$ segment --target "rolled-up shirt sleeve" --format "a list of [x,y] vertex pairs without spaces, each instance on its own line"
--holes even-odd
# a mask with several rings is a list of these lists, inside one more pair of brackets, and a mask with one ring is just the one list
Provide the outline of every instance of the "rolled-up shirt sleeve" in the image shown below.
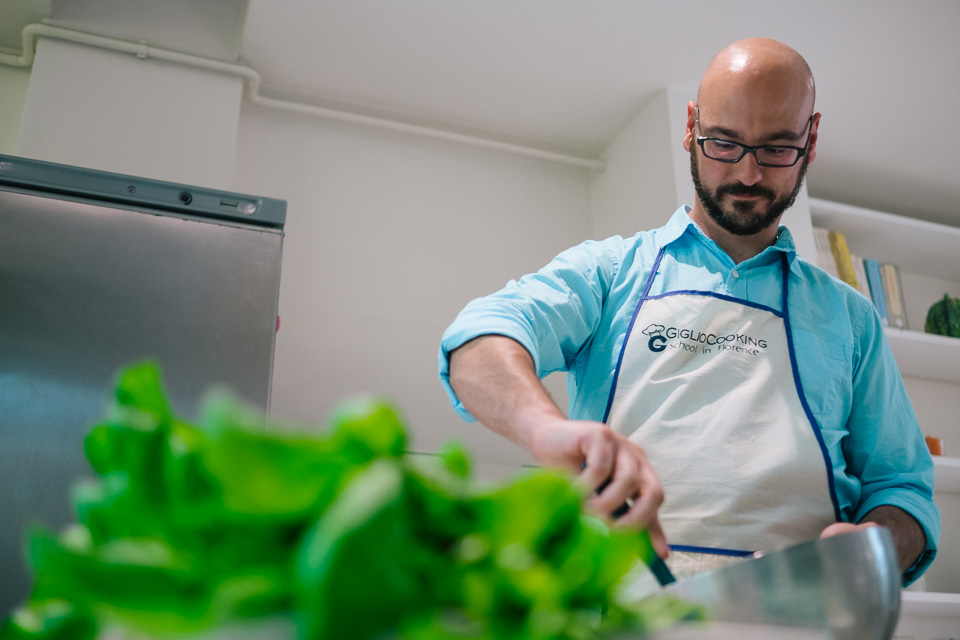
[[438,357],[439,376],[453,407],[461,417],[470,422],[476,421],[462,404],[449,383],[449,354],[458,347],[479,336],[494,334],[513,338],[530,353],[540,377],[566,369],[593,334],[598,324],[606,291],[618,266],[617,247],[622,239],[615,237],[602,241],[587,241],[560,254],[546,266],[536,272],[508,282],[500,291],[470,301],[443,334]]
[[861,494],[851,519],[857,523],[876,507],[890,505],[900,508],[914,517],[922,527],[926,538],[926,548],[916,562],[903,576],[907,585],[919,577],[935,558],[940,532],[940,514],[932,498],[934,483],[934,467],[881,323],[872,308],[865,321],[858,324],[864,328],[855,343],[860,353],[854,372],[852,401],[848,424],[849,436],[843,446],[848,473],[859,480]]

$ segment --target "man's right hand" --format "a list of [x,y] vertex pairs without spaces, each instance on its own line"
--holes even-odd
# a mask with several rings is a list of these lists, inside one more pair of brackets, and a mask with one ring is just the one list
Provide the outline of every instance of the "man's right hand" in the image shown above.
[[669,553],[667,543],[657,516],[657,510],[663,501],[663,489],[640,447],[599,422],[568,420],[555,404],[540,381],[531,356],[522,345],[510,338],[497,335],[485,335],[465,343],[450,354],[450,382],[462,403],[479,422],[527,450],[541,465],[565,468],[578,474],[586,490],[593,493],[609,480],[609,484],[598,494],[587,500],[587,508],[606,518],[626,501],[631,505],[627,513],[616,519],[616,526],[648,529],[656,552],[664,559]]
[[642,449],[636,444],[599,422],[559,419],[543,422],[534,428],[530,436],[530,452],[537,461],[546,466],[560,467],[579,472],[579,479],[586,490],[592,493],[603,487],[602,491],[588,498],[586,505],[589,510],[610,521],[610,515],[625,503],[630,505],[628,511],[616,519],[615,525],[648,530],[655,550],[660,557],[666,558],[670,551],[656,512],[665,498],[662,488]]

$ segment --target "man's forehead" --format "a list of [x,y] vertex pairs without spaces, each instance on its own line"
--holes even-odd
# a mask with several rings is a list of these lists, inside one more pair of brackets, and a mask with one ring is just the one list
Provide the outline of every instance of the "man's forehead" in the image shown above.
[[709,104],[696,106],[701,134],[713,137],[722,137],[746,141],[765,142],[776,140],[798,140],[806,135],[812,107],[792,105],[784,109],[767,109],[761,103],[738,108],[729,106],[714,108]]
[[727,117],[735,115],[750,118],[762,118],[779,119],[786,118],[806,112],[804,117],[809,117],[813,109],[814,95],[808,86],[782,77],[766,78],[739,77],[718,78],[716,82],[704,82],[699,88],[697,99],[701,114],[722,114]]

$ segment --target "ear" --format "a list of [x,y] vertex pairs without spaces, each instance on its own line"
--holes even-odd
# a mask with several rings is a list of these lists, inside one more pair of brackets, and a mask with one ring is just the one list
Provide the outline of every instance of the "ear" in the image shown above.
[[682,144],[684,149],[688,152],[691,152],[695,143],[695,121],[696,103],[693,101],[689,101],[687,106],[688,110],[688,118]]
[[814,116],[811,128],[810,140],[808,150],[808,163],[812,163],[814,161],[816,154],[816,148],[818,137],[818,129],[821,115],[818,111]]

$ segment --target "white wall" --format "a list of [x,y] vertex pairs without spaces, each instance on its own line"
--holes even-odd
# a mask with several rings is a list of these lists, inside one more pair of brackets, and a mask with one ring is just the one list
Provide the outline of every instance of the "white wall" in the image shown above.
[[[103,146],[100,150],[111,166],[75,160],[76,164],[123,171],[131,149],[139,150],[136,173],[286,199],[289,205],[280,302],[281,327],[277,345],[273,398],[274,415],[320,424],[337,401],[357,392],[379,392],[393,397],[407,416],[417,451],[433,451],[448,437],[462,437],[482,462],[514,468],[530,458],[480,425],[466,425],[451,411],[436,376],[436,353],[441,332],[468,300],[501,287],[507,280],[538,268],[560,251],[585,239],[662,225],[690,185],[680,141],[687,93],[673,88],[659,95],[608,149],[609,169],[603,173],[467,146],[259,108],[241,101],[230,78],[223,119],[202,109],[175,117],[180,125],[162,124],[143,140]],[[91,99],[89,84],[72,88],[63,72],[70,58],[62,56],[51,72],[37,75],[27,127],[27,142],[56,154],[77,146],[83,126],[55,138],[43,138],[39,123],[56,126],[59,118],[75,117],[77,101]],[[0,66],[0,118],[7,123],[23,109],[26,71]],[[204,170],[175,161],[182,151],[168,152],[169,129],[197,131],[198,148],[217,147],[218,154],[204,160]],[[102,82],[112,68],[140,72],[153,62],[88,50],[90,64],[71,72]],[[237,139],[224,146],[210,142],[224,138],[222,121],[237,122]],[[547,384],[563,408],[566,403],[562,376],[552,376]],[[184,68],[172,82],[204,83]],[[9,124],[0,130],[0,144],[12,144]],[[203,128],[215,127],[217,135],[204,136]],[[158,62],[160,74],[174,69]],[[47,43],[38,54],[41,68]],[[638,148],[654,151],[644,158]],[[219,175],[233,176],[220,185]],[[60,156],[45,159],[71,162]]]
[[[481,426],[464,424],[451,410],[436,375],[436,355],[440,334],[467,301],[501,287],[509,279],[539,268],[558,252],[589,237],[626,234],[665,223],[683,189],[691,191],[680,141],[687,95],[673,89],[660,95],[613,143],[607,153],[611,168],[602,173],[488,150],[265,109],[241,103],[235,154],[229,163],[211,160],[205,175],[235,171],[230,185],[210,185],[285,199],[289,204],[280,299],[281,328],[277,342],[272,409],[275,416],[320,424],[337,401],[353,393],[376,392],[392,396],[407,416],[417,451],[433,451],[448,437],[462,437],[492,475],[500,463],[509,472],[532,459]],[[195,183],[197,178],[169,174],[174,164],[161,139],[146,141],[135,173]],[[35,101],[28,123],[28,142],[58,154],[77,146],[79,135],[46,141],[29,122],[57,122],[56,110],[37,113],[43,104],[64,106],[64,100]],[[124,144],[102,149],[100,167],[115,171],[134,145]],[[134,58],[101,52],[105,58],[92,74],[103,79],[111,65],[144,65]],[[566,405],[563,375],[554,375],[546,383],[563,409]],[[52,94],[57,84],[43,73],[32,95]],[[209,114],[199,112],[189,126],[210,124]],[[97,167],[91,157],[73,162]],[[61,155],[46,159],[70,161]]]
[[240,78],[153,59],[141,60],[132,55],[49,38],[39,38],[17,144],[17,155],[53,162],[214,188],[229,188],[233,173],[236,135],[243,85]]
[[442,332],[467,301],[500,288],[509,279],[539,268],[560,251],[589,237],[589,178],[587,170],[467,146],[259,108],[246,102],[241,110],[234,189],[289,201],[280,296],[281,327],[278,335],[272,401],[272,416],[321,423],[336,402],[352,394],[374,392],[392,396],[405,414],[414,437],[413,449],[431,452],[452,436],[465,440],[479,462],[516,469],[529,457],[480,425],[463,423],[450,408],[437,377],[437,352]]
[[[674,189],[677,173],[672,160],[677,151],[683,152],[681,145],[683,129],[673,130],[670,120],[670,102],[666,91],[661,91],[645,104],[633,119],[607,147],[603,155],[608,167],[592,176],[592,221],[595,234],[599,237],[618,235],[629,237],[642,228],[653,228],[664,225],[678,206],[678,195]],[[693,205],[692,197],[680,201]]]

